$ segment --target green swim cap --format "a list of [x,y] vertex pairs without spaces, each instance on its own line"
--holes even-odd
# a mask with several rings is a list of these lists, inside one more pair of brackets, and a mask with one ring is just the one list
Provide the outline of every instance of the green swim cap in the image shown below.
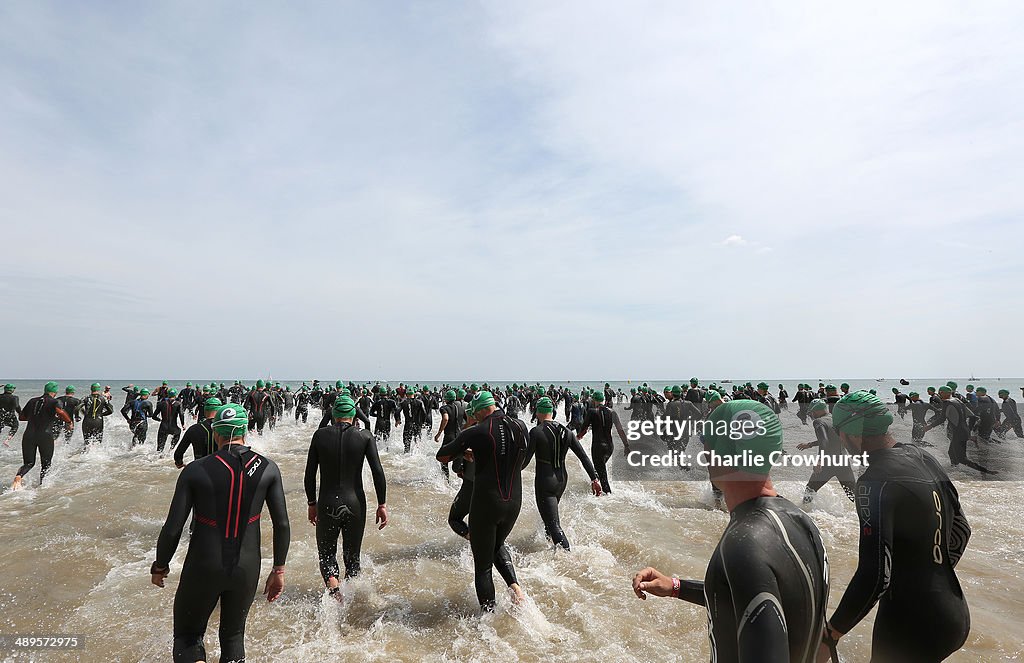
[[839,386],[842,388],[847,389],[851,388],[849,384],[844,382]]
[[1008,397],[1010,392],[1006,389],[1000,389],[998,392],[998,396],[1003,397],[1003,396],[1007,396]]
[[59,387],[58,383],[54,381],[51,381],[46,383],[44,390],[45,393],[57,393]]
[[918,392],[911,392],[907,395],[910,397],[918,397],[920,396]]
[[936,391],[936,388],[931,386],[930,386],[926,388],[926,389],[928,393],[931,393]]
[[810,402],[809,407],[809,412],[822,411],[827,411],[827,405],[825,401],[821,399],[815,399]]
[[257,380],[256,387],[257,389],[266,387],[265,386],[265,382],[261,379]]
[[223,404],[219,399],[215,397],[207,398],[204,404],[204,411],[214,410],[221,407]]
[[213,419],[212,428],[214,432],[224,437],[231,438],[244,436],[248,423],[248,416],[245,410],[239,405],[233,404],[219,406]]
[[341,380],[337,380],[335,384],[335,386],[337,389],[341,389],[343,387],[343,383]]
[[16,389],[15,385],[9,383],[4,386],[5,393],[6,392],[10,392],[15,390]]
[[460,388],[456,391],[456,394],[457,398],[461,399],[465,397],[467,393],[464,389]]
[[879,397],[869,392],[862,390],[848,394],[838,401],[834,407],[833,414],[833,424],[838,431],[853,435],[881,435],[886,433],[893,421],[893,417]]
[[967,390],[973,390],[974,388],[974,386],[970,384],[969,384],[964,388]]
[[677,396],[682,394],[682,390],[680,386],[676,385],[671,388],[671,394],[675,396]]
[[704,399],[707,403],[711,403],[717,401],[723,401],[723,398],[720,392],[713,390],[709,390],[705,395]]
[[141,395],[148,395],[150,394],[150,390],[143,388],[145,389],[141,389],[139,393]]
[[954,392],[957,388],[957,383],[953,381],[948,381],[945,385],[951,388]]
[[174,389],[169,389],[167,393],[169,397],[173,398],[177,396],[177,391]]
[[457,396],[455,390],[447,390],[444,397],[447,402],[451,402],[456,400]]
[[697,378],[696,377],[692,377],[689,382],[690,382],[691,385],[696,386],[699,382]]
[[332,416],[335,418],[351,418],[355,413],[356,408],[355,403],[348,395],[340,395],[335,401],[332,408]]
[[941,392],[952,393],[953,389],[953,388],[948,385],[943,385],[939,387],[938,391]]
[[474,391],[478,390],[478,386],[476,383],[472,383],[470,386],[470,391]]
[[470,410],[472,414],[474,414],[483,409],[495,405],[495,402],[492,394],[487,391],[480,391],[475,396],[470,404]]
[[75,393],[76,389],[73,385],[68,385],[65,390],[65,393],[70,394],[71,394]]
[[168,383],[165,379],[163,382],[162,380],[162,385],[166,386]]
[[[771,469],[771,454],[782,450],[782,427],[777,415],[768,407],[756,401],[743,400],[723,403],[709,415],[710,434],[705,436],[705,442],[709,449],[718,456],[731,457],[733,464],[729,467],[754,474],[767,475]],[[749,458],[743,459],[743,451],[749,451]]]
[[187,387],[191,387],[193,386],[192,382],[187,382],[186,385]]
[[763,389],[767,390],[769,389],[769,385],[768,384],[764,382],[760,382],[757,386],[758,389]]
[[540,414],[550,414],[554,412],[554,405],[550,398],[546,397],[542,397],[537,401],[536,408],[536,412]]
[[892,391],[894,394],[898,394],[899,391],[898,388],[894,387],[893,386]]
[[983,386],[979,386],[978,388],[977,386],[976,392],[981,393],[987,394],[987,388]]
[[602,402],[605,400],[605,396],[603,392],[604,391],[595,391],[592,396],[593,399],[598,402]]

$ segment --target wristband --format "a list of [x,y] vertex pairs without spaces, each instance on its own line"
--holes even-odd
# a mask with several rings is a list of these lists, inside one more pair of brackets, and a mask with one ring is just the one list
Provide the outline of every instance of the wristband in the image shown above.
[[675,598],[679,598],[680,588],[681,584],[679,578],[675,577],[672,577],[672,588],[671,597]]
[[271,573],[274,574],[280,575],[284,575],[285,571],[283,568],[281,569],[272,569]]

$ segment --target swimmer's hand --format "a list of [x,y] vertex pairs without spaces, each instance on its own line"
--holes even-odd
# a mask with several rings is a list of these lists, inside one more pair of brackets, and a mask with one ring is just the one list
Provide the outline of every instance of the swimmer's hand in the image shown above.
[[633,579],[632,584],[633,590],[637,597],[645,601],[648,594],[660,597],[666,597],[671,596],[673,589],[673,585],[672,578],[666,576],[656,569],[652,567],[647,567],[636,574]]
[[435,435],[433,439],[434,439],[435,443],[440,441],[441,433],[440,429]]
[[378,526],[378,530],[382,530],[389,523],[389,518],[386,504],[381,504],[377,507],[376,514],[376,523]]
[[805,450],[813,446],[809,443],[802,443],[797,445],[797,449],[800,450]]
[[595,497],[598,497],[602,495],[602,490],[600,482],[598,479],[594,479],[591,483],[591,489]]
[[624,456],[628,456],[631,450],[630,451],[630,447],[628,444],[624,444],[623,447],[623,454]]
[[308,519],[311,524],[316,525],[318,520],[317,511],[317,505],[308,505],[307,515]]
[[284,585],[284,567],[274,567],[268,577],[266,583],[263,593],[267,598],[268,602],[273,602],[280,596],[283,591]]
[[474,454],[472,450],[473,449],[468,449],[464,452],[463,456],[465,460],[470,462],[474,462]]
[[165,586],[164,580],[169,575],[169,568],[159,570],[154,566],[151,570],[151,583],[162,588]]

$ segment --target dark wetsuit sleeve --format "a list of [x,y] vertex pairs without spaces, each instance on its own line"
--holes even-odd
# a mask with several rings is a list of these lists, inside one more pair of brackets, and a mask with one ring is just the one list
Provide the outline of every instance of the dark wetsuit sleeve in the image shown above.
[[370,434],[366,450],[366,459],[369,465],[373,479],[374,487],[378,504],[386,504],[386,480],[383,468],[381,464],[375,439]]
[[316,440],[316,434],[314,434],[308,453],[304,477],[304,487],[308,504],[313,505],[317,503],[316,486],[316,480],[319,462]]
[[266,492],[266,503],[271,517],[273,528],[273,548],[274,566],[281,566],[285,565],[290,542],[290,526],[287,511],[282,479],[278,468],[275,464],[272,468],[271,480]]
[[183,471],[178,478],[167,517],[159,535],[157,544],[156,567],[161,568],[168,568],[171,559],[178,545],[186,521],[192,509],[192,499],[188,484],[191,477],[191,472]]
[[173,459],[176,466],[183,465],[184,463],[184,455],[186,448],[190,446],[190,441],[188,433],[192,428],[186,430],[173,453]]
[[946,421],[946,407],[942,405],[936,412],[936,414],[927,421],[926,424],[929,428],[933,428],[940,425]]
[[356,410],[356,419],[364,423],[366,430],[371,430],[371,422],[369,418],[366,414],[361,408],[357,407]]
[[706,598],[704,589],[705,585],[703,581],[685,580],[680,579],[680,589],[678,597],[680,599],[697,605],[706,606]]
[[872,485],[870,490],[865,496],[864,491],[858,490],[860,521],[859,558],[857,569],[830,621],[833,627],[846,634],[864,618],[887,589],[893,538],[893,517],[885,511],[892,502],[886,496],[887,491],[901,490],[898,485],[890,483]]
[[591,460],[588,456],[574,433],[568,431],[569,448],[577,457],[591,480],[592,481],[598,478],[596,471]]
[[758,542],[747,536],[739,544],[732,542],[723,551],[723,563],[728,584],[737,627],[736,638],[739,662],[791,661],[786,621],[782,610],[781,593],[775,574],[768,570],[766,563],[751,563],[762,555]]

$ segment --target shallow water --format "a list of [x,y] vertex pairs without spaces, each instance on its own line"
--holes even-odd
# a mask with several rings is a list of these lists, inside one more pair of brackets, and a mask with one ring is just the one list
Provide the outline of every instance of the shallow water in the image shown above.
[[[570,482],[560,510],[573,551],[556,554],[545,540],[532,495],[532,468],[524,473],[524,510],[510,538],[519,579],[530,599],[522,609],[513,609],[500,591],[497,613],[478,617],[468,544],[447,529],[447,510],[458,486],[446,484],[433,457],[436,445],[425,438],[408,456],[401,453],[400,433],[382,457],[389,484],[390,526],[381,532],[369,527],[363,544],[363,576],[346,586],[344,607],[325,597],[316,564],[314,532],[306,520],[301,478],[308,442],[319,416],[314,408],[307,425],[285,422],[252,445],[278,462],[284,475],[293,535],[284,596],[272,605],[258,595],[248,622],[247,645],[250,660],[319,660],[343,654],[345,660],[537,660],[557,653],[569,659],[619,661],[708,660],[705,610],[670,600],[637,601],[630,590],[631,573],[648,564],[683,577],[702,578],[707,560],[728,518],[712,508],[709,486],[703,481],[613,482],[612,496],[592,498],[583,468],[569,460]],[[13,493],[6,489],[20,462],[20,434],[10,449],[0,449],[0,539],[3,543],[4,582],[0,586],[0,633],[78,633],[86,635],[86,649],[77,652],[15,655],[3,651],[9,660],[69,661],[84,660],[153,661],[170,659],[172,599],[188,540],[183,536],[165,589],[150,585],[148,570],[178,471],[155,451],[155,426],[147,446],[129,451],[127,426],[112,416],[104,445],[83,456],[79,432],[68,446],[59,442],[53,470],[43,488],[36,487],[39,467],[31,473],[30,489]],[[968,471],[953,470],[951,476],[957,482],[974,534],[958,571],[971,608],[972,634],[955,661],[1020,660],[1024,655],[1019,629],[1024,617],[1024,509],[1019,498],[1022,482],[973,482]],[[836,606],[856,563],[856,515],[836,483],[821,490],[812,511],[829,553],[833,583],[829,610]],[[870,618],[843,640],[841,649],[846,661],[867,661],[870,641]],[[792,411],[783,414],[788,448],[806,434]],[[802,495],[803,481],[783,481],[779,491],[796,501]],[[264,519],[264,572],[269,571],[270,519]],[[206,639],[212,661],[219,651],[214,627]],[[1024,442],[1011,438],[1005,451],[1022,452]],[[909,437],[909,425],[897,419],[897,437]],[[939,446],[944,439],[935,431],[928,438]]]

